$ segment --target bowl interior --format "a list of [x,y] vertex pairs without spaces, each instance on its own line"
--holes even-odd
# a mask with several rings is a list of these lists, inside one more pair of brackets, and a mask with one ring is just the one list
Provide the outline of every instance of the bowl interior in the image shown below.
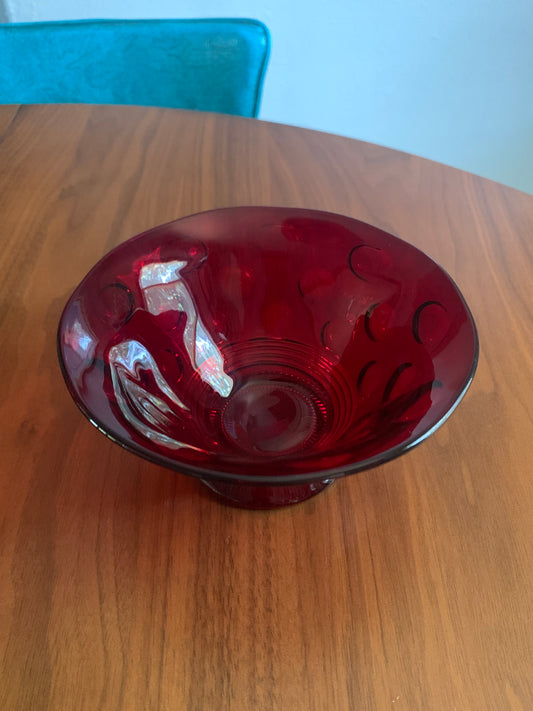
[[67,384],[80,409],[109,436],[142,456],[203,478],[218,477],[243,481],[310,480],[352,472],[398,455],[431,433],[450,413],[472,380],[477,358],[477,337],[472,317],[454,282],[436,263],[413,246],[381,230],[350,218],[315,211],[280,208],[232,208],[194,215],[154,229],[123,243],[99,262],[76,289],[65,307],[59,329],[59,355]]

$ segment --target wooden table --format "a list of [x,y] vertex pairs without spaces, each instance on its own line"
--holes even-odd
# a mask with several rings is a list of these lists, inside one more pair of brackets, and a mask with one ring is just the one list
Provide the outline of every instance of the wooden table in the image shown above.
[[[336,136],[236,117],[133,107],[0,107],[0,394],[0,660],[0,708],[9,711],[312,711],[531,711],[533,697],[533,197],[459,171],[395,151]],[[455,278],[471,307],[479,329],[482,354],[474,383],[456,412],[436,434],[411,453],[384,466],[342,480],[307,503],[272,512],[249,512],[217,504],[198,482],[141,460],[104,438],[76,409],[62,380],[55,353],[56,326],[65,301],[82,276],[108,249],[148,227],[203,209],[242,204],[293,205],[345,213],[384,228],[424,249]]]

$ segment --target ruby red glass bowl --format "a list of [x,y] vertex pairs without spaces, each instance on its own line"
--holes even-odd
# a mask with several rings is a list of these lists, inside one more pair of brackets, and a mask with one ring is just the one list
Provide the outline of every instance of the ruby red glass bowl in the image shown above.
[[409,450],[435,431],[455,408],[473,378],[479,347],[473,318],[455,283],[434,261],[410,244],[365,223],[339,215],[303,209],[242,206],[196,214],[150,230],[127,241],[102,258],[77,287],[65,307],[58,330],[59,359],[70,393],[84,414],[107,436],[141,457],[201,479],[228,502],[251,508],[268,508],[300,501],[325,488],[334,478],[379,465]]

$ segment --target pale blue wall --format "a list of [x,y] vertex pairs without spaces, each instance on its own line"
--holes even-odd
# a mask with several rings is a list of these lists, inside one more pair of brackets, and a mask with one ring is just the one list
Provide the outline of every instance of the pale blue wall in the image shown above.
[[4,0],[10,20],[15,21],[101,17],[183,17],[244,16],[261,18],[272,30],[273,50],[265,88],[261,118],[325,130],[387,145],[448,163],[533,193],[533,0],[371,0],[186,0],[80,0]]

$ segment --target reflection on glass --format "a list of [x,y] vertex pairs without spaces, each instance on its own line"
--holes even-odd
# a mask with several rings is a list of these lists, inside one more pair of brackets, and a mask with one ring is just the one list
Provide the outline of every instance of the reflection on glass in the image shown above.
[[63,336],[63,342],[70,347],[81,359],[85,363],[91,362],[94,356],[96,347],[94,336],[83,321],[80,310],[79,304],[75,304],[76,314],[71,328],[66,331]]
[[[192,449],[196,448],[168,436],[161,431],[169,428],[176,419],[176,414],[168,401],[184,412],[189,410],[176,395],[165,380],[152,356],[143,345],[136,340],[129,340],[110,348],[109,359],[113,388],[119,408],[127,421],[146,437],[159,444],[174,449],[185,447]],[[143,385],[143,372],[150,377],[150,390]]]
[[164,263],[154,263],[146,265],[141,269],[139,281],[149,313],[156,315],[169,311],[185,312],[187,318],[184,333],[184,345],[194,369],[199,373],[201,378],[223,397],[228,397],[234,384],[232,378],[225,373],[223,367],[223,359],[221,354],[198,315],[193,298],[186,284],[181,277],[180,271],[186,266],[186,262],[177,260]]

